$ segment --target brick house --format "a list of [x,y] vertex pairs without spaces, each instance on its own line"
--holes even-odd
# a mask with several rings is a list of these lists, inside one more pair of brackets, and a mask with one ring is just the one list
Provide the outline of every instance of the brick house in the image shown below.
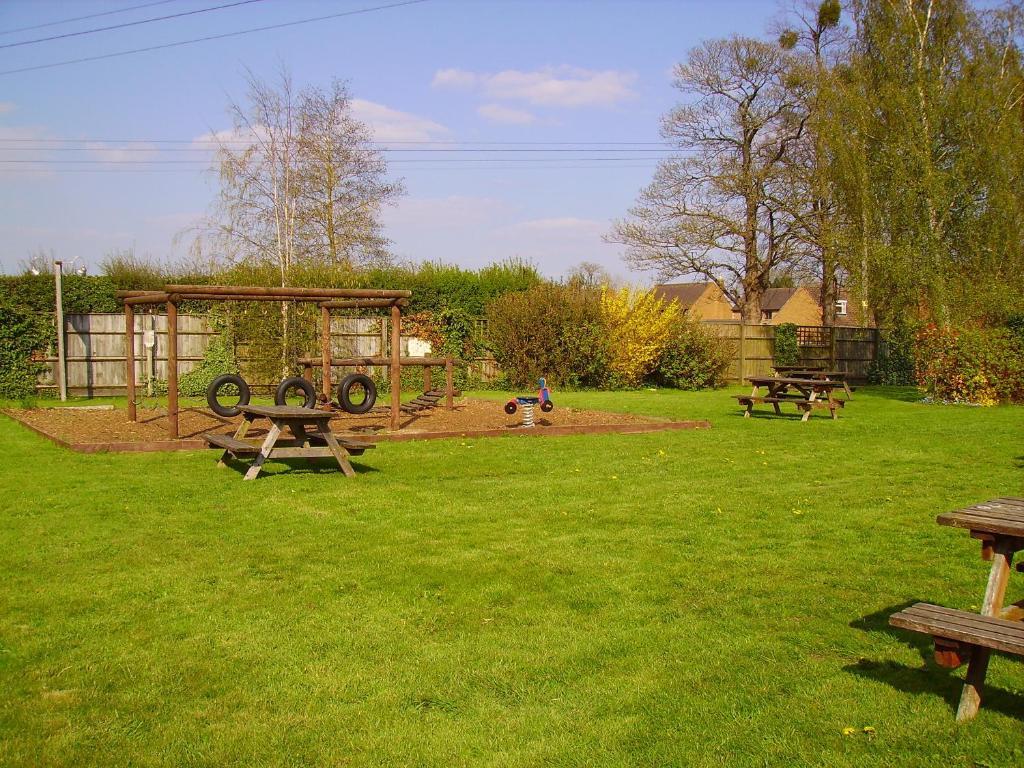
[[657,284],[653,290],[656,296],[666,301],[676,300],[685,316],[700,320],[734,320],[732,305],[718,286],[710,281],[701,283]]

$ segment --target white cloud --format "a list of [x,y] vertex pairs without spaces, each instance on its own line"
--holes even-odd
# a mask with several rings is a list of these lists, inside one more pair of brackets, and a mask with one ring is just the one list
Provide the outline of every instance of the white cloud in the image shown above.
[[407,197],[400,200],[395,207],[385,211],[384,216],[388,224],[400,227],[445,227],[449,224],[463,226],[493,223],[495,219],[508,212],[509,206],[504,202],[494,198],[453,195],[445,197]]
[[478,107],[477,112],[480,116],[492,122],[508,124],[524,125],[536,122],[536,116],[527,111],[504,106],[497,104],[485,104]]
[[437,71],[432,82],[433,87],[477,90],[490,99],[517,101],[537,106],[550,106],[571,108],[584,107],[610,107],[635,96],[632,86],[636,79],[635,73],[612,70],[597,71],[567,66],[542,68],[534,71],[506,70],[495,73],[477,73],[456,69],[445,69]]
[[0,115],[7,114],[14,111],[17,108],[15,102],[6,102],[0,101]]
[[361,99],[352,99],[351,105],[354,116],[361,121],[369,125],[373,131],[375,140],[379,142],[422,141],[446,140],[450,133],[447,128],[426,118],[394,109],[378,103]]
[[523,221],[513,225],[512,229],[529,232],[539,232],[560,233],[565,236],[585,238],[595,237],[599,238],[610,229],[610,222],[604,221],[572,217],[558,217],[554,218],[546,218]]

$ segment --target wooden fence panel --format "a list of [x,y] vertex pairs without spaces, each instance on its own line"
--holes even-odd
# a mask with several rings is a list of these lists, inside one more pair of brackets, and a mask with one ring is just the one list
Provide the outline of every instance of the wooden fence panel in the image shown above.
[[[66,336],[68,389],[72,394],[89,396],[125,394],[124,318],[122,314],[66,315]],[[805,365],[820,365],[845,371],[856,381],[866,380],[870,366],[878,353],[879,339],[876,329],[841,327],[831,329],[804,325],[798,329],[800,360]],[[738,382],[749,376],[769,374],[773,366],[774,325],[744,325],[730,321],[708,321],[704,325],[732,344],[734,353],[728,374],[729,381]],[[331,327],[332,355],[366,357],[388,354],[388,319],[383,317],[333,317]],[[136,381],[144,394],[149,379],[167,381],[167,328],[165,315],[140,313],[135,315],[135,336]],[[217,335],[204,316],[179,315],[179,374],[184,374],[200,362],[211,338]],[[501,373],[493,358],[483,357],[470,362],[471,371],[488,382],[497,378]],[[40,377],[38,388],[51,390],[56,388],[53,372],[55,357],[47,358],[48,370]],[[151,332],[156,344],[150,351],[145,346],[146,332]],[[409,338],[403,335],[401,355],[409,355]],[[486,325],[482,323],[474,331],[482,337],[486,335]]]

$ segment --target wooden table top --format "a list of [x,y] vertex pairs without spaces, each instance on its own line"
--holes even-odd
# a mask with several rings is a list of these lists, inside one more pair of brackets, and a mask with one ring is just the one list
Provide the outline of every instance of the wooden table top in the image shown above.
[[1011,497],[1003,497],[962,509],[940,514],[937,518],[938,524],[1002,536],[1010,536],[1024,538],[1024,499]]
[[332,412],[294,406],[280,405],[269,406],[249,405],[239,406],[240,411],[248,414],[270,418],[301,419],[313,421],[328,420],[333,416]]
[[816,377],[820,376],[838,379],[846,376],[848,374],[844,371],[828,371],[813,369],[790,369],[784,372],[788,377]]
[[748,377],[746,380],[752,384],[760,385],[773,384],[786,384],[807,387],[834,388],[841,386],[841,382],[818,379],[790,377],[782,377],[759,376],[755,377]]

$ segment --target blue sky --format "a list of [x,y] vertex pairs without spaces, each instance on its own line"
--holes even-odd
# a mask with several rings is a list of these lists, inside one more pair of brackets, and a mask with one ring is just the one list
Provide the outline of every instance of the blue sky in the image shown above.
[[[490,147],[555,148],[588,146],[601,152],[516,154],[388,154],[391,175],[404,178],[409,193],[385,215],[387,232],[400,259],[444,261],[472,267],[518,255],[555,278],[583,260],[600,262],[617,275],[630,276],[617,247],[601,242],[613,219],[624,214],[652,173],[656,152],[629,152],[658,141],[658,119],[679,97],[671,85],[671,67],[703,39],[735,33],[761,35],[779,8],[773,0],[587,2],[429,0],[424,3],[161,50],[34,71],[0,75],[0,160],[46,160],[39,164],[0,162],[0,269],[11,273],[36,248],[94,269],[109,251],[128,248],[161,260],[181,258],[189,237],[174,239],[208,211],[217,189],[205,155],[187,142],[228,127],[227,100],[245,96],[245,67],[269,79],[283,62],[299,85],[326,85],[333,76],[347,80],[360,117],[373,127],[377,140],[394,149],[425,146],[395,142],[449,141],[462,148]],[[388,0],[263,0],[207,13],[0,50],[0,70],[18,69],[387,4]],[[6,0],[0,9],[0,45],[221,5],[233,0],[169,0],[146,8],[18,32],[9,30],[144,4],[145,0],[57,2]],[[487,158],[544,158],[530,162],[482,162]],[[629,158],[624,161],[581,161],[581,157]]]

